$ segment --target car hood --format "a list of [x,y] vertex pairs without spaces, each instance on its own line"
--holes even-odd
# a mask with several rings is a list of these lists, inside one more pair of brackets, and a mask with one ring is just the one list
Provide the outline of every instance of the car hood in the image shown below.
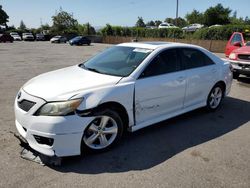
[[114,85],[120,81],[121,77],[106,75],[86,70],[81,68],[77,65],[78,66],[73,66],[42,74],[34,78],[29,81],[23,86],[23,90],[28,93],[35,96],[45,99],[47,101],[63,100],[67,100],[73,96],[80,93],[84,90],[107,86]]
[[238,48],[233,51],[234,53],[241,54],[250,54],[250,46],[243,46],[245,47]]

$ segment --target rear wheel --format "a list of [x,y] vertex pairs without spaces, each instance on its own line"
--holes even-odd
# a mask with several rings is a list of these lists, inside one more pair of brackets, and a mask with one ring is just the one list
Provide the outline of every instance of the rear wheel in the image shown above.
[[89,124],[84,133],[82,141],[83,150],[86,149],[93,152],[100,152],[105,151],[116,145],[121,138],[123,133],[123,123],[118,113],[112,110],[103,110],[103,111],[99,113],[91,123]]
[[211,111],[215,111],[220,105],[223,97],[224,89],[221,84],[216,84],[212,89],[209,94],[207,100],[207,108]]

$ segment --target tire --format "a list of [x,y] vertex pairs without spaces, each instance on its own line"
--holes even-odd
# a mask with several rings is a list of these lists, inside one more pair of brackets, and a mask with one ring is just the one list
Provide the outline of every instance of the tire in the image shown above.
[[207,105],[206,105],[208,110],[211,111],[216,111],[214,110],[218,109],[221,104],[223,98],[224,92],[224,87],[220,84],[216,84],[212,89],[209,94],[207,98]]
[[240,74],[235,72],[233,72],[233,79],[238,79]]
[[96,153],[103,152],[108,150],[113,147],[121,140],[123,133],[124,128],[123,123],[120,116],[119,115],[116,111],[108,109],[102,111],[95,116],[95,118],[88,126],[85,130],[83,135],[82,142],[82,151],[88,151]]

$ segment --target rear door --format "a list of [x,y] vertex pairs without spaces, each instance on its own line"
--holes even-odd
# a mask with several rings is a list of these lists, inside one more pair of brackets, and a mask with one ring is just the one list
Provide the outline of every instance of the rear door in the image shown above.
[[226,47],[225,52],[226,57],[228,57],[232,51],[240,47],[240,46],[235,45],[235,44],[240,43],[242,47],[245,43],[244,38],[242,34],[243,33],[235,32],[234,32],[227,43]]
[[186,72],[187,87],[184,102],[184,108],[188,108],[194,106],[199,105],[207,100],[207,97],[216,80],[217,80],[218,71],[216,65],[206,54],[201,51],[197,49],[191,48],[182,48],[180,49],[181,57],[182,61],[185,66]]

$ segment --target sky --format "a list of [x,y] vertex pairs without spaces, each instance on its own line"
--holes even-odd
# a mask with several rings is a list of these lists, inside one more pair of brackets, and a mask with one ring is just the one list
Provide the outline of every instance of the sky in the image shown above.
[[[94,26],[104,26],[108,23],[112,25],[131,26],[135,25],[138,16],[142,16],[145,22],[152,20],[159,20],[164,21],[165,18],[170,17],[174,18],[176,13],[176,0],[103,0],[0,0],[0,4],[10,17],[8,25],[14,25],[18,27],[22,19],[28,28],[35,28],[47,23],[52,25],[52,21],[51,17],[62,7],[63,10],[73,14],[74,17],[82,24],[88,22]],[[193,9],[203,12],[211,6],[214,6],[220,2],[224,7],[228,7],[234,11],[237,10],[237,17],[241,17],[245,18],[247,15],[250,19],[250,13],[249,9],[250,5],[250,0],[179,0],[179,16],[184,17],[188,12],[192,12]]]

